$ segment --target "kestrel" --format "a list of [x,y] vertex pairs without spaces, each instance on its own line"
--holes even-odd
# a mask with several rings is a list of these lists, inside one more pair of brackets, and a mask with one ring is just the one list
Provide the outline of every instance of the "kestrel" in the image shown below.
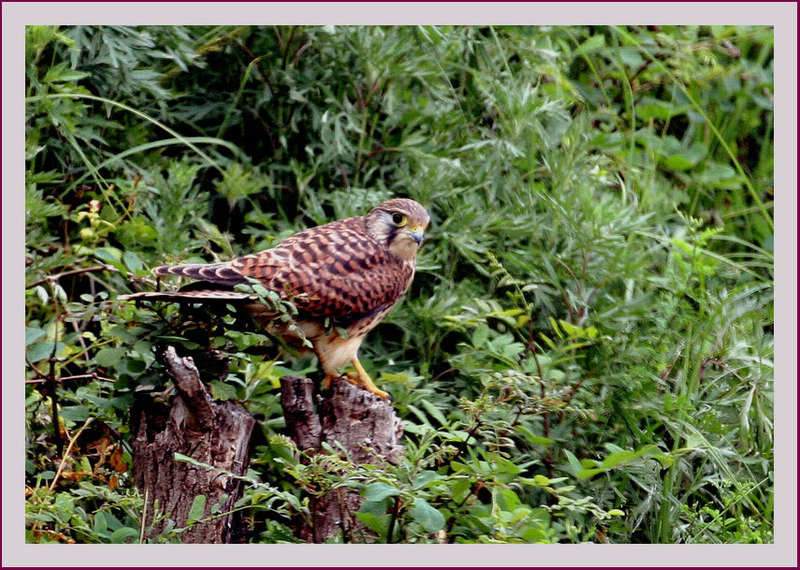
[[388,398],[388,394],[376,386],[359,361],[357,352],[366,334],[376,326],[407,291],[414,277],[417,253],[429,221],[429,215],[419,203],[409,199],[392,199],[377,206],[364,216],[348,218],[304,230],[284,240],[271,249],[237,258],[227,262],[156,267],[152,271],[158,275],[174,275],[202,280],[207,288],[169,292],[144,292],[119,297],[123,299],[141,299],[200,302],[205,300],[242,301],[258,323],[295,346],[299,338],[253,295],[233,290],[233,286],[248,283],[248,278],[255,278],[268,289],[294,304],[298,311],[295,320],[299,329],[310,342],[324,372],[323,388],[328,389],[331,381],[340,376],[339,370],[351,362],[356,372],[346,375],[351,382],[383,398]]

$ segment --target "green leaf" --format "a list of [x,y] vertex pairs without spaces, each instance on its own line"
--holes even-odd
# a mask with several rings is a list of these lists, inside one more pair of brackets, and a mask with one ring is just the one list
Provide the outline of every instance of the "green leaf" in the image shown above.
[[158,236],[158,232],[146,222],[144,218],[138,217],[130,221],[125,222],[119,225],[115,233],[121,244],[127,247],[135,247],[141,244],[146,244],[157,240]]
[[693,163],[681,155],[676,154],[669,157],[664,161],[665,166],[671,170],[678,171],[684,171],[690,169],[693,165]]
[[206,504],[206,498],[203,494],[195,496],[195,497],[189,511],[187,519],[187,524],[191,524],[200,520],[204,517],[205,506]]
[[382,536],[386,535],[388,528],[389,515],[377,515],[372,513],[359,511],[355,513],[357,518],[368,528]]
[[126,348],[116,348],[106,347],[99,350],[95,356],[95,361],[99,366],[108,367],[116,366],[125,357],[127,350]]
[[461,502],[464,501],[470,492],[472,487],[472,481],[467,478],[458,478],[450,487],[453,499],[457,502]]
[[489,336],[490,330],[486,323],[481,322],[477,326],[474,331],[472,337],[472,343],[475,348],[479,348],[483,346],[487,341]]
[[574,454],[569,451],[565,449],[564,453],[567,458],[569,465],[571,473],[576,476],[584,469],[583,465],[581,463]]
[[707,448],[708,444],[705,438],[701,434],[697,433],[692,433],[687,437],[685,446],[684,447],[685,449],[694,450],[699,450]]
[[108,530],[112,532],[120,529],[125,526],[119,520],[119,519],[107,511],[101,511],[97,513],[96,518],[103,519],[103,524]]
[[684,105],[677,105],[671,102],[649,98],[645,98],[636,108],[636,115],[643,121],[648,122],[653,119],[662,120],[667,120],[677,115],[685,113],[689,108]]
[[123,527],[114,531],[109,538],[110,542],[114,544],[130,544],[138,542],[140,534],[139,535],[139,530],[131,527]]
[[122,253],[119,249],[112,247],[101,247],[94,250],[94,255],[103,261],[114,264],[118,264],[122,259]]
[[48,71],[43,80],[43,83],[64,82],[76,82],[88,76],[87,73],[70,69],[66,63],[59,63],[48,70]]
[[215,400],[226,401],[235,399],[237,395],[237,391],[236,387],[219,380],[212,380],[209,384],[212,396]]
[[519,466],[508,460],[498,456],[494,458],[497,475],[503,475],[507,481],[505,482],[509,482],[523,471]]
[[[26,352],[27,357],[32,363],[36,363],[46,358],[49,358],[54,352],[54,343],[50,342],[41,342],[32,345]],[[65,348],[65,344],[61,342],[55,342],[55,353],[57,357]]]
[[664,163],[666,167],[672,170],[681,171],[687,170],[693,167],[701,161],[707,154],[707,149],[704,145],[698,144],[693,144],[690,148],[681,150],[678,152],[669,156]]
[[601,463],[601,467],[606,468],[611,468],[622,464],[631,462],[641,455],[642,452],[638,453],[628,450],[613,453],[606,457]]
[[379,502],[390,496],[394,496],[399,494],[399,489],[387,484],[380,482],[371,483],[366,489],[365,494],[365,500],[371,502]]
[[124,274],[127,271],[122,261],[122,253],[119,249],[112,247],[102,247],[94,250],[94,254],[96,257],[114,267]]
[[581,470],[578,474],[578,477],[583,479],[590,478],[595,475],[633,462],[646,455],[652,455],[663,456],[663,454],[656,445],[647,445],[636,451],[626,450],[615,451],[610,454],[600,463],[594,462],[596,467]]
[[408,404],[407,409],[415,415],[420,421],[424,425],[430,425],[429,419],[425,413],[414,405]]
[[32,512],[25,515],[26,521],[39,521],[47,523],[54,522],[58,519],[52,514],[48,513],[36,513]]
[[580,45],[572,54],[575,57],[599,50],[605,46],[605,36],[598,34],[589,38]]
[[497,504],[502,510],[511,512],[522,506],[522,502],[517,494],[512,490],[507,488],[497,487],[494,493],[495,500]]
[[443,515],[435,508],[430,505],[425,499],[419,498],[415,498],[414,503],[409,512],[414,521],[422,525],[426,532],[434,533],[440,530],[444,527],[445,519]]
[[61,412],[61,416],[64,420],[76,422],[85,422],[91,415],[91,414],[88,408],[82,405],[76,405],[72,406],[68,406],[63,408]]
[[437,420],[439,424],[443,426],[447,424],[447,420],[438,407],[431,402],[427,400],[421,400],[420,402],[427,412],[431,416]]
[[30,345],[37,340],[43,337],[47,333],[43,330],[38,328],[29,327],[25,327],[25,345],[26,347]]
[[146,370],[147,366],[147,362],[144,360],[134,358],[130,358],[125,361],[126,365],[127,371],[133,374],[141,374]]
[[429,482],[441,480],[445,478],[444,476],[440,475],[434,471],[428,470],[424,470],[417,474],[412,483],[412,488],[417,489],[424,488]]
[[550,479],[540,474],[538,474],[534,476],[534,482],[539,486],[545,487],[550,485],[551,483]]
[[704,170],[698,175],[697,179],[698,183],[711,188],[722,188],[726,189],[739,186],[742,180],[738,176],[736,170],[731,166],[713,161],[706,161]]
[[123,262],[129,271],[135,275],[137,275],[142,272],[144,267],[143,263],[139,257],[134,251],[126,250],[123,255]]
[[625,65],[633,69],[637,69],[643,65],[646,62],[640,53],[638,48],[632,47],[623,47],[619,49],[619,56]]
[[532,444],[546,446],[551,444],[555,442],[554,439],[545,437],[540,435],[533,432],[525,426],[520,425],[516,427],[520,434],[524,436],[525,440]]

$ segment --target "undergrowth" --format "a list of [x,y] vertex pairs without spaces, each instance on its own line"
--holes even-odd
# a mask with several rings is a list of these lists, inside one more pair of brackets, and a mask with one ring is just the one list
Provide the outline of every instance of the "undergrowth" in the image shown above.
[[[231,358],[227,379],[211,382],[215,398],[239,400],[259,417],[259,433],[239,509],[246,514],[252,543],[295,541],[287,521],[304,513],[300,491],[351,485],[366,497],[358,517],[385,542],[526,543],[764,543],[773,541],[773,34],[764,27],[67,27],[29,26],[26,33],[26,526],[28,542],[179,542],[180,528],[148,540],[140,496],[131,483],[131,412],[139,394],[165,390],[157,349],[167,341],[191,352],[213,347]],[[168,305],[148,308],[118,301],[118,295],[152,285],[148,268],[165,263],[220,260],[267,248],[302,228],[361,213],[391,196],[409,196],[427,207],[433,220],[409,295],[365,341],[361,359],[391,394],[405,425],[405,460],[391,469],[357,466],[331,470],[336,454],[306,462],[283,435],[277,383],[282,375],[311,373],[316,365],[269,352],[259,332],[231,330],[231,317],[203,327]]]

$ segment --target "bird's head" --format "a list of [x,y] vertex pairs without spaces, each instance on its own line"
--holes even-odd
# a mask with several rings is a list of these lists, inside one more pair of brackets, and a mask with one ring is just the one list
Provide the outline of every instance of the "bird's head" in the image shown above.
[[382,203],[371,210],[365,217],[366,225],[370,234],[387,247],[390,252],[399,258],[408,261],[413,260],[423,239],[425,230],[429,224],[430,218],[426,210],[418,203],[409,199],[398,198]]

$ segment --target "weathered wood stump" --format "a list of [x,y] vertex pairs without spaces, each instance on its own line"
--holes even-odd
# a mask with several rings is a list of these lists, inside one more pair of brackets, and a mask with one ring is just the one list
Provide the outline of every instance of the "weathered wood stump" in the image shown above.
[[[281,400],[289,436],[301,450],[313,453],[321,451],[323,442],[327,442],[335,449],[341,447],[352,462],[377,464],[398,463],[404,450],[399,443],[403,428],[390,402],[351,384],[343,379],[334,382],[329,393],[322,395],[316,394],[313,382],[307,378],[285,377],[281,379]],[[310,497],[311,522],[300,523],[299,536],[306,542],[321,543],[341,532],[346,541],[356,539],[360,542],[372,542],[376,537],[355,515],[363,501],[358,493],[346,488],[332,490],[320,498]]]
[[[213,400],[191,358],[180,358],[171,346],[165,350],[165,359],[177,392],[170,405],[149,404],[140,409],[138,427],[133,439],[134,477],[136,484],[146,497],[145,514],[147,522],[154,520],[154,506],[174,522],[174,528],[185,528],[195,497],[205,496],[204,520],[192,524],[180,536],[183,543],[230,543],[237,526],[231,511],[241,492],[240,481],[230,475],[240,476],[245,474],[249,461],[250,440],[255,421],[251,414],[233,402],[218,402]],[[164,530],[165,520],[152,526],[152,536]],[[194,462],[175,460],[175,452],[190,457]],[[213,505],[220,505],[216,516],[212,516]]]
[[[229,543],[242,535],[238,520],[230,512],[241,493],[240,481],[234,478],[245,474],[249,461],[250,442],[255,420],[249,412],[232,402],[214,402],[191,358],[180,358],[171,346],[165,350],[165,360],[177,392],[169,404],[152,401],[138,409],[138,424],[133,437],[134,477],[136,484],[146,497],[145,516],[149,527],[157,512],[167,516],[150,527],[150,537],[163,531],[167,520],[171,520],[175,529],[185,528],[180,537],[183,543]],[[324,396],[316,393],[314,384],[309,378],[285,377],[281,379],[281,399],[288,435],[302,451],[320,453],[325,442],[342,451],[354,463],[386,464],[399,462],[404,450],[399,443],[402,434],[401,423],[390,402],[343,380],[338,380]],[[349,541],[370,542],[377,538],[355,515],[362,503],[361,495],[349,489],[333,489],[322,497],[310,497],[311,521],[302,521],[297,530],[298,536],[308,542],[324,542],[340,533]],[[203,519],[186,527],[195,497],[205,496]],[[191,461],[176,459],[176,453],[190,457]],[[219,505],[215,515],[211,510],[214,505]]]

